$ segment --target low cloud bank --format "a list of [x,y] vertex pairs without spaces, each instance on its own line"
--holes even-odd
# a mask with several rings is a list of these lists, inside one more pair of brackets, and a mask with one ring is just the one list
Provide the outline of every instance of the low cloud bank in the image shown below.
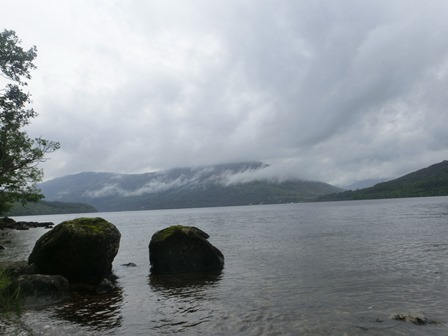
[[231,167],[227,169],[220,166],[187,168],[170,170],[149,174],[143,174],[148,176],[142,180],[141,184],[136,186],[136,182],[132,183],[129,180],[137,175],[117,175],[110,178],[111,179],[98,189],[87,190],[83,196],[94,198],[117,195],[127,197],[139,196],[141,195],[162,192],[172,189],[179,188],[196,188],[207,185],[214,184],[219,184],[224,186],[228,186],[252,182],[253,181],[264,181],[281,182],[293,179],[298,180],[294,176],[293,172],[260,163],[250,163],[248,164],[241,164],[240,168]]

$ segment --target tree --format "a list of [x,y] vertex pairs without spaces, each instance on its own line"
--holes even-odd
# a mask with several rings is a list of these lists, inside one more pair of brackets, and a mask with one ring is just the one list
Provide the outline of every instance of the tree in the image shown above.
[[29,93],[23,91],[27,84],[26,80],[31,79],[30,71],[36,68],[33,61],[37,55],[37,50],[35,46],[26,51],[20,46],[21,42],[13,30],[4,30],[0,35],[0,80],[7,83],[0,91],[0,214],[9,209],[14,202],[24,203],[37,201],[43,197],[36,185],[43,177],[43,170],[38,168],[38,164],[46,160],[45,155],[56,150],[60,147],[59,143],[41,138],[30,138],[23,129],[37,114],[33,109],[28,107],[31,102]]

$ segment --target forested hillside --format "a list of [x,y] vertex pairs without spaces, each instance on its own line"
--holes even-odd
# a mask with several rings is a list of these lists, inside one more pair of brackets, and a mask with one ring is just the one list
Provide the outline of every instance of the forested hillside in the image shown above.
[[436,196],[444,196],[448,195],[448,161],[441,162],[390,181],[376,184],[375,186],[354,191],[347,191],[339,193],[320,196],[317,200],[354,200],[369,199],[392,198],[417,197]]

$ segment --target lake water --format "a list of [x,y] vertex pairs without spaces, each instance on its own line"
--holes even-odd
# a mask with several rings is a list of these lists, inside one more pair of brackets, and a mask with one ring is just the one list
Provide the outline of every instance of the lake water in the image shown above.
[[[448,197],[252,206],[92,214],[102,217],[115,224],[122,234],[120,250],[114,262],[114,272],[118,277],[119,291],[102,296],[77,296],[59,305],[36,311],[26,311],[18,322],[23,326],[22,335],[322,335],[448,335]],[[202,278],[156,278],[150,275],[148,245],[153,232],[174,224],[193,225],[210,234],[209,241],[223,252],[226,266],[222,272]],[[27,259],[36,239],[47,231],[41,228],[27,231],[11,231],[9,237],[14,243],[0,253],[0,259]],[[392,313],[420,312],[441,323],[421,326],[389,319]],[[58,215],[14,218],[28,220],[62,222],[82,215]],[[136,263],[137,267],[122,266],[130,262]]]

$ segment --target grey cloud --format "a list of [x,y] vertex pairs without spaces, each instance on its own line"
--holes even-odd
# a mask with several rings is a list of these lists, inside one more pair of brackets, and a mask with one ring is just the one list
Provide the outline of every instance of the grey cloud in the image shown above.
[[[216,2],[189,0],[181,4],[170,1],[137,1],[132,3],[102,1],[96,2],[80,1],[70,5],[56,4],[56,18],[45,13],[51,2],[42,1],[17,29],[20,36],[39,47],[39,65],[30,88],[40,116],[30,128],[31,132],[62,142],[62,149],[43,165],[47,178],[87,170],[136,173],[179,166],[192,166],[228,162],[256,160],[272,164],[263,174],[267,176],[288,176],[344,184],[353,180],[394,176],[446,159],[448,152],[448,137],[443,129],[446,124],[448,51],[448,6],[443,0],[429,2],[396,0],[390,1],[260,1],[256,3],[236,1]],[[3,18],[8,27],[14,29],[14,18]],[[39,16],[48,18],[47,22],[35,22]],[[16,4],[9,5],[12,13]]]

